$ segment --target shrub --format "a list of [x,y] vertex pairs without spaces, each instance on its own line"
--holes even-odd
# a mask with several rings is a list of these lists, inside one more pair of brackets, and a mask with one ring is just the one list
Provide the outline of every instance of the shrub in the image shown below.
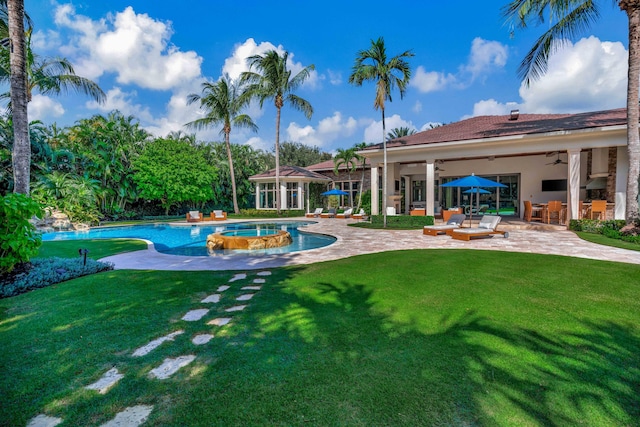
[[41,288],[82,276],[99,272],[113,269],[113,264],[101,262],[88,258],[85,266],[83,258],[61,258],[53,257],[51,258],[35,258],[29,263],[24,264],[24,270],[16,274],[11,275],[7,275],[0,277],[0,298],[4,298],[14,296],[34,289]]
[[247,209],[240,209],[240,215],[249,217],[262,218],[267,218],[290,217],[296,217],[305,216],[305,212],[301,210],[281,210],[280,214],[278,217],[277,210],[269,210]]
[[41,243],[41,237],[36,231],[35,226],[29,222],[29,219],[34,216],[42,217],[42,208],[38,203],[26,195],[11,193],[3,197],[0,197],[0,274],[10,272],[16,264],[29,261],[30,258],[36,254]]
[[[434,216],[420,216],[398,215],[387,215],[387,226],[390,228],[420,228],[426,225],[434,225]],[[383,227],[383,215],[371,215],[371,221],[372,225],[378,227]]]

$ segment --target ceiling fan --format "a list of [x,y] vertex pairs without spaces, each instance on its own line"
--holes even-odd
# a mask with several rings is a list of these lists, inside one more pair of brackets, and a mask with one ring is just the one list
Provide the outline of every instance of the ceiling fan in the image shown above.
[[567,162],[560,159],[560,153],[558,152],[554,152],[556,153],[547,153],[547,157],[553,156],[555,154],[557,155],[557,159],[555,161],[545,164],[548,165],[554,165],[563,164],[567,164]]

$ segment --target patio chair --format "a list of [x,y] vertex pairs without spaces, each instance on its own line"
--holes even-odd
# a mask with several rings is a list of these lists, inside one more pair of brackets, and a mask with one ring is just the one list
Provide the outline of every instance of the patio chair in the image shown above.
[[366,213],[364,209],[361,208],[359,212],[352,215],[353,220],[354,219],[361,220],[367,219]]
[[334,208],[329,208],[328,212],[322,212],[320,215],[321,218],[334,218],[336,214],[336,209]]
[[492,215],[484,215],[480,221],[478,227],[470,228],[456,228],[446,232],[454,238],[454,239],[468,241],[475,238],[482,238],[491,237],[496,234],[501,234],[506,238],[508,237],[509,233],[505,231],[498,231],[497,227],[502,218],[500,216]]
[[460,227],[465,220],[466,216],[463,214],[453,214],[445,224],[426,226],[423,227],[423,235],[437,236],[439,234],[445,234],[448,230],[452,230]]
[[210,219],[214,221],[219,221],[226,220],[227,218],[227,213],[221,210],[213,210],[210,214]]
[[538,206],[534,207],[531,201],[525,200],[524,203],[524,213],[523,217],[525,221],[529,222],[536,221],[541,221],[543,220],[542,216],[543,208]]
[[597,215],[597,219],[604,220],[606,219],[606,207],[607,201],[605,200],[594,200],[591,202],[590,219],[594,219],[594,215]]
[[314,212],[306,213],[305,217],[306,216],[308,218],[316,218],[320,216],[323,210],[323,209],[321,206],[320,208],[316,208]]
[[186,214],[186,218],[187,222],[198,222],[202,221],[203,217],[202,213],[198,211],[190,211]]
[[338,218],[345,219],[350,217],[352,213],[353,210],[354,209],[350,208],[341,213],[336,214],[337,219]]

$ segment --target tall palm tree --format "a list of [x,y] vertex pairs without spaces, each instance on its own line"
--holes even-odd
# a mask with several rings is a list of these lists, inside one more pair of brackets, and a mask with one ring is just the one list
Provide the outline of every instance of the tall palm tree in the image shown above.
[[362,171],[360,185],[360,190],[358,194],[358,202],[357,211],[359,212],[362,202],[362,195],[364,188],[364,182],[366,167],[366,157],[357,154],[357,150],[358,151],[362,150],[368,146],[367,142],[362,142],[354,145],[354,150],[356,151],[357,160],[361,162]]
[[380,109],[382,114],[383,164],[383,228],[387,226],[387,218],[386,207],[388,194],[387,189],[387,153],[385,115],[385,101],[392,102],[391,91],[397,87],[402,100],[411,76],[411,69],[406,59],[415,55],[410,51],[406,51],[387,60],[386,48],[383,38],[379,37],[376,41],[371,40],[371,45],[369,49],[358,52],[349,80],[350,83],[360,86],[366,81],[376,81],[376,93],[374,101],[374,109]]
[[27,93],[25,33],[24,22],[25,17],[24,0],[9,0],[1,2],[7,5],[7,16],[10,47],[3,49],[10,57],[10,91],[13,108],[14,143],[12,157],[14,180],[14,192],[29,195],[30,173],[30,144],[28,126],[27,106],[28,102]]
[[205,111],[205,116],[194,121],[187,123],[185,126],[196,129],[201,129],[212,126],[223,125],[220,133],[224,135],[229,167],[232,189],[233,207],[236,214],[240,213],[237,200],[237,194],[234,167],[230,142],[230,135],[232,126],[250,129],[255,132],[258,128],[250,116],[246,114],[241,114],[242,109],[248,104],[249,98],[243,95],[242,88],[226,74],[215,83],[202,83],[202,95],[190,94],[187,99],[188,105],[199,101],[201,109]]
[[297,110],[302,111],[309,120],[313,113],[313,108],[309,102],[294,93],[304,82],[315,68],[313,64],[304,68],[292,77],[292,71],[287,68],[288,51],[280,55],[276,50],[271,50],[262,55],[255,55],[248,58],[249,71],[242,73],[241,81],[248,84],[246,91],[248,96],[258,98],[261,108],[267,99],[273,99],[276,110],[275,164],[276,176],[276,203],[277,213],[280,214],[280,182],[279,141],[281,110],[285,103]]
[[407,127],[398,127],[400,128],[395,128],[390,131],[387,135],[388,139],[395,139],[415,134],[417,130]]
[[353,195],[351,187],[351,172],[355,171],[357,167],[357,163],[361,156],[356,153],[355,147],[353,148],[344,149],[338,148],[337,152],[334,158],[334,173],[338,176],[340,166],[345,165],[348,174],[349,186],[349,197],[350,207],[353,207]]
[[[578,35],[600,16],[599,11],[600,2],[593,0],[512,0],[503,9],[503,15],[518,28],[526,28],[529,22],[542,23],[547,15],[551,25],[535,43],[521,63],[518,72],[527,86],[546,72],[549,58],[562,44]],[[639,216],[638,196],[640,172],[640,107],[639,103],[640,59],[640,0],[615,0],[611,3],[618,5],[620,9],[626,13],[628,19],[629,41],[627,99],[627,146],[629,165],[626,194],[626,212],[625,217],[627,224],[634,222]]]

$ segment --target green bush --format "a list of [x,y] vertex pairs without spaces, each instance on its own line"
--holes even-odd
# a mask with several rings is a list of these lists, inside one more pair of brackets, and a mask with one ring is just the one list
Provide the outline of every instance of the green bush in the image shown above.
[[17,274],[4,276],[0,282],[0,298],[4,298],[14,296],[34,289],[41,288],[86,275],[113,269],[113,264],[101,262],[88,258],[85,266],[83,258],[62,258],[53,257],[49,258],[35,258],[29,263],[24,271]]
[[[427,225],[434,225],[434,216],[420,216],[398,215],[387,215],[387,228],[420,228]],[[383,225],[383,215],[371,215],[371,221],[372,225],[382,227]]]
[[281,210],[279,217],[276,210],[240,209],[240,215],[242,216],[260,218],[271,218],[288,217],[286,218],[305,216],[305,212],[301,210]]
[[36,254],[41,243],[41,237],[37,232],[35,226],[28,221],[34,216],[42,217],[42,208],[38,203],[26,195],[11,193],[3,197],[0,197],[0,274],[9,272],[14,268],[16,264],[29,261],[30,258]]

